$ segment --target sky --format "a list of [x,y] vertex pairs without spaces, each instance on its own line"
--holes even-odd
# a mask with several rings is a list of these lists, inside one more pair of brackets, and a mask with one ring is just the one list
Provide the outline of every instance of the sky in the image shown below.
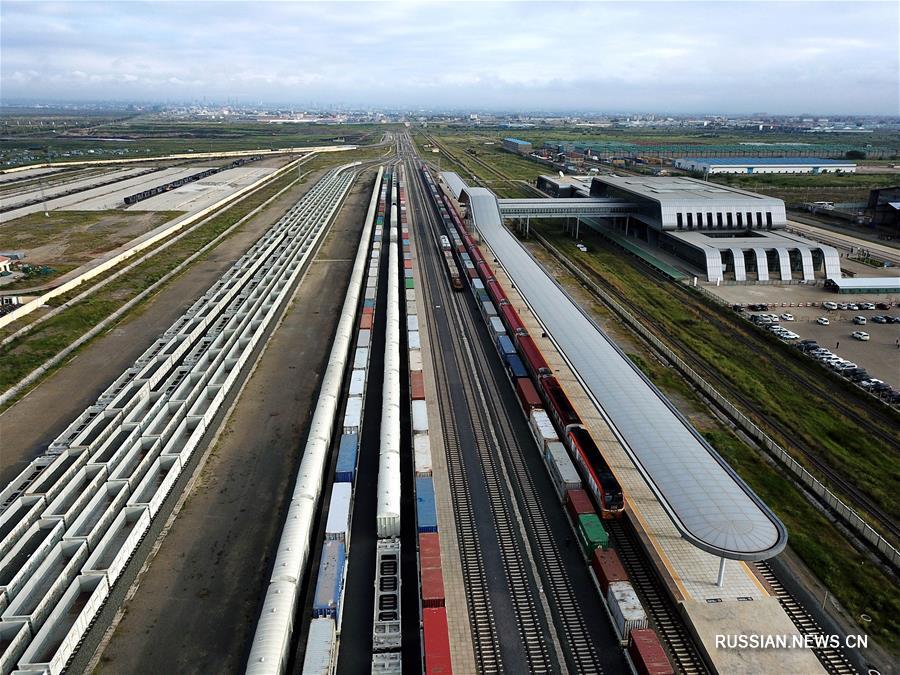
[[0,2],[0,101],[235,101],[248,103],[510,110],[574,110],[598,112],[900,114],[900,2],[552,2],[330,2]]

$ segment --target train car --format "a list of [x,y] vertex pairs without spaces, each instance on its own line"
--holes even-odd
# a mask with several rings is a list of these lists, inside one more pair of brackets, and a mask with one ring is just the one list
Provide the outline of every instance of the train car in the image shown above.
[[649,628],[631,629],[629,642],[628,653],[638,675],[674,675],[674,671],[668,659],[655,631]]
[[515,390],[523,409],[527,413],[536,408],[540,408],[542,404],[541,399],[530,379],[526,378],[517,378],[514,380]]
[[492,301],[498,305],[509,302],[508,298],[500,284],[495,277],[493,277],[485,282],[485,287]]
[[545,403],[548,414],[553,421],[561,437],[564,437],[570,427],[574,425],[581,425],[581,420],[556,378],[552,376],[548,376],[539,379],[539,387]]
[[533,378],[536,383],[541,377],[552,374],[549,367],[532,338],[527,334],[515,333],[515,340],[524,364]]
[[607,519],[620,517],[624,508],[624,499],[621,487],[606,462],[589,433],[582,427],[577,425],[570,428],[566,434],[566,441],[576,463],[581,467],[587,486],[599,505],[602,517]]
[[517,312],[508,300],[503,300],[498,305],[498,312],[504,324],[511,335],[515,335],[521,333],[528,333]]
[[445,235],[440,235],[440,246],[441,250],[446,251],[451,251],[451,246],[449,238]]
[[443,253],[445,268],[452,288],[457,291],[463,290],[464,286],[460,272],[458,267],[450,252],[446,250]]

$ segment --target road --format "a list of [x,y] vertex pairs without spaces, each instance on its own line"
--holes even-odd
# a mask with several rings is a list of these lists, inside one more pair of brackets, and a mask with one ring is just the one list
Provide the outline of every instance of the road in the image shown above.
[[[470,295],[451,291],[434,242],[437,220],[418,179],[410,148],[406,153],[408,175],[416,177],[409,192],[411,223],[423,266],[423,290],[428,303],[428,320],[433,342],[443,347],[434,357],[452,483],[457,482],[465,488],[453,490],[458,526],[473,637],[476,647],[476,662],[482,668],[486,659],[499,659],[504,672],[564,671],[625,673],[625,665],[593,583],[572,539],[574,538],[490,337]],[[486,607],[480,606],[468,589],[486,581]],[[471,525],[478,544],[473,550],[464,533]],[[464,513],[477,514],[471,523],[459,521]]]

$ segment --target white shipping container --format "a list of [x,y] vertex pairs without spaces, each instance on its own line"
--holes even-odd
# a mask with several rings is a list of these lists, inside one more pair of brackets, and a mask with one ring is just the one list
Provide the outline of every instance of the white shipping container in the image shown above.
[[626,581],[611,582],[607,592],[607,602],[616,630],[620,637],[623,644],[626,643],[631,630],[647,628],[648,624],[646,615],[630,583]]
[[418,349],[409,349],[409,367],[410,371],[420,371],[423,369],[421,351]]
[[358,433],[361,425],[362,407],[363,400],[361,396],[352,396],[347,399],[345,414],[343,423],[344,433]]
[[495,316],[490,318],[490,324],[494,339],[498,335],[505,333],[505,328],[502,322],[498,317]]
[[428,432],[428,418],[426,401],[422,400],[412,400],[412,424],[414,432]]
[[353,369],[366,368],[368,363],[369,353],[369,349],[364,347],[360,347],[355,350],[354,361]]
[[418,317],[413,315],[409,315],[411,316],[407,316],[407,331],[419,331]]
[[341,541],[347,547],[349,542],[350,526],[350,514],[352,494],[351,483],[347,482],[333,483],[325,534],[325,539]]
[[318,618],[311,620],[302,672],[302,675],[329,675],[333,672],[334,662],[335,634],[335,621],[330,618]]
[[371,334],[371,330],[367,329],[361,329],[358,334],[357,345],[358,348],[367,348],[370,346]]
[[421,349],[420,340],[420,335],[418,331],[409,331],[408,334],[408,345],[410,349]]
[[62,673],[69,658],[74,652],[109,593],[109,585],[105,575],[85,574],[75,579],[36,636],[19,660],[19,668],[24,670],[35,669],[44,669],[52,675],[58,675]]
[[408,316],[417,315],[417,310],[415,302],[406,302],[406,312]]
[[432,475],[432,461],[430,443],[430,436],[426,433],[416,433],[413,439],[414,445],[415,475],[428,476]]
[[364,393],[366,381],[366,369],[356,369],[352,371],[348,392],[349,396],[362,396]]
[[565,500],[565,492],[570,489],[580,489],[582,485],[578,472],[572,462],[564,445],[558,441],[552,441],[547,443],[544,457],[554,486],[561,501]]
[[543,456],[546,449],[547,443],[559,440],[558,436],[554,427],[546,412],[542,409],[533,409],[529,417],[529,424],[534,438]]
[[407,289],[405,290],[406,296],[406,301],[409,302],[414,302],[416,298],[415,291],[415,289]]
[[472,287],[477,290],[478,289],[483,289],[485,288],[483,283],[481,279],[476,278],[472,280]]

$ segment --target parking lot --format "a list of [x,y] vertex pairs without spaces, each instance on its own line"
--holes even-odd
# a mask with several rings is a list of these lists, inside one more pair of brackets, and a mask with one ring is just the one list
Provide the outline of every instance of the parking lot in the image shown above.
[[[821,346],[867,370],[871,376],[889,383],[896,388],[900,388],[900,349],[896,346],[900,336],[900,323],[888,324],[879,324],[871,321],[871,316],[887,314],[900,317],[900,309],[896,306],[889,310],[843,310],[829,311],[819,307],[776,307],[771,304],[768,313],[775,314],[789,313],[795,317],[793,321],[781,321],[781,325],[800,336],[799,340],[814,339]],[[858,329],[871,335],[869,341],[859,341],[850,335]],[[852,323],[855,316],[864,316],[867,320],[866,326]],[[829,325],[820,325],[815,321],[824,315],[829,321]],[[746,312],[748,317],[763,312]]]

